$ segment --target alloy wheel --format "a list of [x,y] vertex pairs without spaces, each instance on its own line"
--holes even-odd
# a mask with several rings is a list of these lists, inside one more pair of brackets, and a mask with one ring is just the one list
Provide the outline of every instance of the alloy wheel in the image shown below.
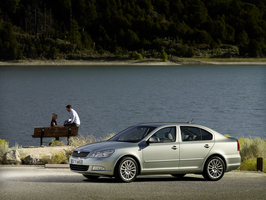
[[209,159],[208,160],[205,166],[205,168],[203,174],[204,178],[207,180],[211,181],[215,181],[219,180],[223,177],[225,170],[225,165],[223,161],[220,157],[214,156]]
[[134,180],[137,176],[138,167],[134,159],[133,159],[129,157],[125,157],[120,163],[118,169],[118,174],[117,178],[125,182],[130,182]]

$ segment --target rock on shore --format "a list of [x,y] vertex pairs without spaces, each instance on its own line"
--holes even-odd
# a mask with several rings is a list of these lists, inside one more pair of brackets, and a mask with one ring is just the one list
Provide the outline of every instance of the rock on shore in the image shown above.
[[6,164],[21,164],[21,161],[19,153],[17,150],[12,150],[4,154],[3,159],[3,163]]
[[[43,157],[51,158],[52,154],[57,153],[60,151],[69,150],[73,149],[71,148],[73,147],[65,146],[57,146],[53,147],[34,147],[24,148],[20,148],[17,150],[11,150],[4,154],[2,162],[0,159],[0,165],[1,163],[6,164],[30,164],[34,165],[43,164]],[[23,157],[21,161],[20,157]]]

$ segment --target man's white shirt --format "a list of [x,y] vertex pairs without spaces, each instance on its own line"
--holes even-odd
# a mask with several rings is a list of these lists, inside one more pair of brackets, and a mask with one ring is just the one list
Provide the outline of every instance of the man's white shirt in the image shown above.
[[75,124],[80,125],[80,121],[79,117],[77,113],[74,109],[72,109],[69,111],[70,117],[69,119],[71,123],[77,123]]

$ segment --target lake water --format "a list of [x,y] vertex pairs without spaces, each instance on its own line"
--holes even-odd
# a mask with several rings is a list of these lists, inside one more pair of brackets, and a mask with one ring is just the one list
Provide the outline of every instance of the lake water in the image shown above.
[[[36,146],[40,145],[40,139],[35,139],[31,137],[36,126],[50,126],[51,114],[55,112],[59,115],[57,121],[60,126],[70,116],[64,107],[70,103],[80,116],[81,122],[79,133],[83,135],[92,134],[97,138],[103,137],[111,133],[116,133],[131,125],[143,122],[186,122],[194,118],[193,123],[209,127],[223,134],[228,134],[234,137],[257,137],[266,138],[266,66],[196,66],[191,66],[4,66],[0,67],[0,139],[5,139],[12,146],[16,143],[23,146]],[[45,145],[53,138],[44,139]]]

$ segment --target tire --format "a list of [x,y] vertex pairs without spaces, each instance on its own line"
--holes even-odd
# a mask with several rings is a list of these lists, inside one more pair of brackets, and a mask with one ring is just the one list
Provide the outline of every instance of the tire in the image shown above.
[[214,156],[212,157],[210,157],[207,161],[204,168],[203,175],[204,178],[209,181],[216,181],[220,180],[223,176],[225,172],[225,165],[223,161],[220,157]]
[[131,182],[135,180],[138,174],[138,166],[136,162],[133,158],[129,157],[124,157],[126,158],[122,158],[122,159],[118,164],[116,168],[115,178],[119,181],[127,182],[127,183]]
[[170,174],[174,177],[179,178],[183,178],[186,174]]
[[82,175],[88,179],[92,180],[96,180],[101,176],[99,176],[85,175],[84,174]]

